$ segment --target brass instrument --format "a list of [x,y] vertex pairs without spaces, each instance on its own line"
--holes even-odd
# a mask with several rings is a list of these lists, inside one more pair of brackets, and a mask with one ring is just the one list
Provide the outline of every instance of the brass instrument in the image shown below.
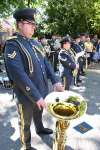
[[83,97],[76,93],[71,91],[66,91],[62,92],[53,92],[49,94],[46,98],[46,102],[47,104],[48,110],[52,116],[55,116],[53,117],[57,118],[56,125],[56,129],[55,138],[53,142],[53,150],[63,150],[65,149],[66,137],[66,131],[70,124],[70,120],[72,120],[81,116],[86,112],[87,106],[87,105]]

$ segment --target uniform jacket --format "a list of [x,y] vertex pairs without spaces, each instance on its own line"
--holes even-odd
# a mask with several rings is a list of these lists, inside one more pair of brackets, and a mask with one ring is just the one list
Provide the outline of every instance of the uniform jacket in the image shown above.
[[72,72],[76,67],[75,61],[72,55],[70,50],[61,49],[60,53],[59,54],[59,58],[60,62],[64,68],[63,74],[68,74],[66,75],[72,76]]
[[81,53],[79,52],[83,51],[82,47],[78,44],[74,42],[73,42],[71,46],[73,50],[77,53]]
[[[75,59],[76,63],[80,63],[80,58],[84,56],[85,52],[83,48],[78,44],[74,42],[73,42],[71,46],[73,50],[74,50],[76,54]],[[84,60],[82,59],[81,59],[82,61]]]
[[33,102],[38,100],[42,97],[44,98],[48,93],[48,77],[51,81],[53,85],[54,84],[58,82],[58,80],[56,76],[55,77],[54,72],[50,64],[47,59],[44,55],[42,51],[43,51],[42,47],[41,47],[40,43],[32,39],[28,39],[23,37],[20,35],[18,35],[17,38],[12,39],[7,41],[5,46],[5,50],[4,55],[5,59],[6,69],[8,73],[9,78],[13,81],[14,86],[14,90],[19,100],[22,102],[26,100],[29,100]]

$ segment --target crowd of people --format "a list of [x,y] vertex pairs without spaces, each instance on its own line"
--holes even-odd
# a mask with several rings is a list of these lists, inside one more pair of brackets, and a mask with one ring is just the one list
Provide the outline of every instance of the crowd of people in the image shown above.
[[69,90],[70,87],[73,79],[74,82],[73,82],[75,86],[80,86],[80,85],[82,81],[80,77],[81,76],[85,76],[86,74],[85,70],[93,63],[98,62],[100,61],[100,39],[95,34],[93,38],[92,39],[90,35],[86,33],[81,33],[83,34],[78,34],[72,37],[68,35],[67,35],[64,37],[56,36],[52,36],[52,38],[50,39],[48,39],[44,36],[40,38],[39,37],[39,42],[41,42],[47,57],[53,66],[55,72],[58,72],[60,77],[62,78],[62,82],[67,90]]

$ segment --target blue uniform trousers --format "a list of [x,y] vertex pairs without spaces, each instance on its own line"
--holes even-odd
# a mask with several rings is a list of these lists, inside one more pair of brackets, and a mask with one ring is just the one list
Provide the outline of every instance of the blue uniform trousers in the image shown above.
[[33,119],[36,130],[37,131],[42,129],[43,127],[42,118],[42,114],[43,110],[39,110],[36,104],[34,102],[34,104],[28,101],[27,100],[27,104],[26,102],[24,103],[18,103],[17,106],[19,115],[19,119],[20,133],[20,139],[22,144],[25,149],[27,149],[31,147],[31,135],[30,128],[32,119]]

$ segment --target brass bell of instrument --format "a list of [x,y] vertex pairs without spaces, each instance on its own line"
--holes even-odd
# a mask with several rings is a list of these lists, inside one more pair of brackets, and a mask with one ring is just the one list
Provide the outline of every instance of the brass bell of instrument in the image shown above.
[[53,92],[49,94],[46,98],[46,102],[49,113],[53,116],[58,119],[71,120],[77,118],[81,116],[85,113],[87,108],[87,104],[84,98],[80,95],[74,92],[70,91],[66,91],[62,92]]
[[62,92],[53,92],[51,93],[45,98],[48,110],[49,113],[57,119],[56,124],[56,128],[55,139],[53,141],[53,150],[64,150],[65,148],[66,134],[66,130],[69,126],[70,122],[68,121],[75,119],[75,118],[79,118],[81,116],[86,112],[87,108],[87,104],[84,98],[80,95],[74,92],[70,91],[66,91]]

